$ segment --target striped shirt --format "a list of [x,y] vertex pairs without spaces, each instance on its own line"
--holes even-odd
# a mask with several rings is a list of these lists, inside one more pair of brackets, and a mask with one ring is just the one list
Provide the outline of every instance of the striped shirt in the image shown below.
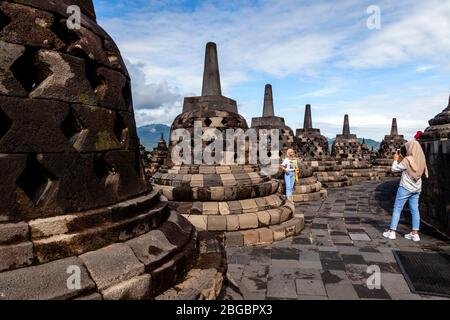
[[401,186],[405,188],[412,193],[420,193],[422,190],[422,179],[417,180],[417,181],[408,174],[406,166],[402,163],[398,163],[398,161],[394,161],[394,162],[392,166],[392,172],[402,172],[402,175],[400,185]]

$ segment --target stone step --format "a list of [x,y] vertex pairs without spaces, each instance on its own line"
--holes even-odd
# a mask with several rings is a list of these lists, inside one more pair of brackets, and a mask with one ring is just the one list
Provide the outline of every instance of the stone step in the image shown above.
[[259,228],[252,230],[233,232],[228,232],[224,234],[224,243],[225,247],[239,247],[244,246],[265,245],[270,244],[276,241],[280,241],[289,237],[299,234],[304,228],[304,216],[301,214],[295,214],[295,216],[287,221],[278,225],[264,228]]
[[157,296],[154,300],[213,300],[217,298],[221,292],[227,268],[225,253],[218,240],[209,233],[199,232],[199,244],[200,252],[196,263],[183,280],[174,287]]
[[[23,300],[28,299],[72,299],[95,300],[99,299],[116,300],[134,300],[147,299],[157,296],[182,280],[195,264],[199,253],[196,230],[181,216],[172,211],[166,222],[160,227],[127,242],[117,243],[79,255],[62,259],[52,262],[4,272],[0,278],[0,293],[3,299]],[[67,281],[70,276],[69,270],[81,270],[81,284],[79,288],[72,289],[67,286]]]
[[207,215],[203,214],[195,215],[184,215],[184,217],[190,221],[199,231],[231,232],[234,231],[255,229],[279,224],[291,219],[294,210],[290,204],[285,204],[277,208],[255,212],[256,213],[221,215]]
[[321,191],[311,193],[301,194],[295,194],[293,195],[293,199],[295,203],[302,202],[309,202],[323,200],[327,198],[327,191],[324,189],[319,190]]
[[275,209],[281,206],[286,202],[286,198],[284,196],[277,194],[273,194],[269,196],[242,200],[222,202],[202,202],[198,201],[194,202],[171,202],[170,207],[178,212],[178,213],[186,215],[198,215],[202,214],[209,215],[233,215],[238,214],[253,213],[266,210]]
[[195,201],[225,201],[242,200],[252,198],[269,196],[276,193],[279,187],[279,182],[276,180],[270,180],[266,182],[247,185],[236,185],[213,187],[204,187],[200,186],[194,187],[186,186],[180,187],[176,187],[160,185],[155,184],[154,187],[158,190],[170,201],[178,201],[182,202]]

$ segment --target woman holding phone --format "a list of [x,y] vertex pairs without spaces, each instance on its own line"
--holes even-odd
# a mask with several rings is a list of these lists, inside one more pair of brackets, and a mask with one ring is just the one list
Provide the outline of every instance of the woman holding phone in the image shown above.
[[394,156],[394,161],[392,168],[392,172],[402,172],[401,180],[396,197],[390,230],[383,233],[384,237],[392,240],[396,240],[396,232],[404,205],[408,202],[412,217],[412,232],[406,235],[405,238],[416,242],[420,240],[419,232],[420,228],[420,223],[419,200],[422,189],[422,176],[425,175],[428,179],[428,172],[425,155],[419,142],[415,139],[406,144],[402,156],[399,151]]

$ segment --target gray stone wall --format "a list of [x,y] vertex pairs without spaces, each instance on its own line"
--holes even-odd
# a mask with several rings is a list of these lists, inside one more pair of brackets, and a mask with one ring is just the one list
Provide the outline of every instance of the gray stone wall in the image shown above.
[[436,141],[431,141],[422,143],[426,156],[430,176],[429,179],[424,179],[423,191],[421,199],[421,213],[424,220],[448,235],[450,235],[450,140],[440,140]]

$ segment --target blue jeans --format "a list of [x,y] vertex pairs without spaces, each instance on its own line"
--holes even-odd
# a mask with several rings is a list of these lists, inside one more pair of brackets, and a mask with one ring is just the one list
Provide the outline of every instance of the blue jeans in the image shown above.
[[293,195],[293,191],[295,184],[295,176],[296,178],[295,172],[289,172],[284,175],[285,182],[286,196],[291,196]]
[[391,230],[397,230],[402,211],[403,211],[404,206],[408,201],[410,210],[412,217],[412,231],[420,231],[420,222],[419,201],[420,193],[412,193],[405,188],[400,186],[397,193],[394,208],[391,225]]

